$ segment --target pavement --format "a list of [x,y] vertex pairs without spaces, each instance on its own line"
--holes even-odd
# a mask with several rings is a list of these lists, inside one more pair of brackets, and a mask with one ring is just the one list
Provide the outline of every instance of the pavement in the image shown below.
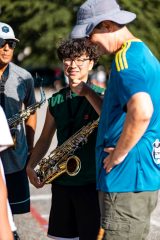
[[21,240],[45,240],[49,239],[47,236],[48,219],[50,206],[50,201],[51,197],[50,190],[50,185],[46,186],[42,189],[34,189],[34,187],[30,186],[31,194],[31,212],[26,214],[16,215],[14,216],[14,220],[17,227],[17,230]]
[[[16,215],[14,219],[17,227],[18,228],[18,232],[21,240],[47,240],[51,239],[47,237],[47,231],[48,221],[50,206],[51,197],[50,190],[50,185],[46,185],[43,189],[34,189],[31,185],[31,212],[27,214],[20,215]],[[159,200],[157,206],[152,215],[151,220],[151,225],[150,232],[146,240],[160,240],[160,192],[159,194]],[[93,239],[89,239],[87,240],[91,240]]]
[[[48,220],[50,208],[51,196],[50,184],[46,185],[41,189],[37,189],[31,185],[30,184],[31,200],[31,212],[26,214],[15,215],[14,218],[18,231],[21,240],[48,240],[47,233]],[[160,240],[160,191],[159,194],[159,198],[157,206],[152,215],[151,220],[151,225],[150,232],[147,239],[145,240]],[[36,129],[35,142],[36,142],[41,132],[45,118],[45,114],[47,105],[47,101],[41,108],[37,110],[38,118],[37,131]],[[56,137],[54,137],[50,147],[47,154],[46,155],[53,149],[54,149],[57,143]],[[47,98],[52,95],[53,91],[50,89],[45,89],[46,96]],[[36,90],[36,96],[38,102],[40,98],[39,92],[40,91]],[[93,239],[89,239],[87,240],[91,240]]]

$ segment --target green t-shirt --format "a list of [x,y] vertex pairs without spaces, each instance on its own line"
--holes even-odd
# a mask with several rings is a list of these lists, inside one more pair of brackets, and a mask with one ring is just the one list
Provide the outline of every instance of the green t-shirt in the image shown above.
[[[94,109],[91,105],[86,99],[85,97],[79,96],[71,91],[69,87],[67,87],[52,95],[52,97],[48,99],[50,113],[51,113],[55,120],[57,128],[57,133],[58,147],[62,144],[76,132],[84,126],[91,122],[92,122],[98,118],[98,115]],[[96,137],[97,129],[95,129],[88,138],[88,141],[73,153],[80,159],[81,163],[81,169],[76,176],[70,176],[66,173],[63,174],[55,179],[54,182],[63,185],[84,185],[90,183],[95,183],[95,151]],[[102,94],[104,91],[104,89],[93,85],[92,89],[99,94]]]

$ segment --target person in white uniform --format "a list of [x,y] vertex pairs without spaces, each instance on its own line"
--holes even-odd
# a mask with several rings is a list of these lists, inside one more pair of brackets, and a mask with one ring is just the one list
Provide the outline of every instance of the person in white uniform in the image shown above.
[[[8,201],[7,194],[7,190],[5,180],[3,165],[2,166],[1,157],[0,160],[0,227],[1,225],[0,232],[0,239],[3,240],[11,240],[16,239],[14,236],[16,233],[17,228],[16,227],[12,216],[10,207]],[[5,115],[1,106],[0,107],[0,152],[4,150],[13,145],[13,142],[9,129]]]

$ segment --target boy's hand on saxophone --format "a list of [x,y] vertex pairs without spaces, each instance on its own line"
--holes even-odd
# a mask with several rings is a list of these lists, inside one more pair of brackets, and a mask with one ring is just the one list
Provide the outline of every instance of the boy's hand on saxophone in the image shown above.
[[45,184],[41,182],[39,178],[38,178],[35,170],[28,164],[26,169],[27,173],[27,174],[32,185],[33,185],[37,188],[42,188],[44,185]]

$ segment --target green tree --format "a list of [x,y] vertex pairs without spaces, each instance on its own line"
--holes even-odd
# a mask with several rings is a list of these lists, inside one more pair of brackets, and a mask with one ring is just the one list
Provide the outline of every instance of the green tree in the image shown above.
[[140,38],[142,40],[147,43],[156,56],[160,59],[160,45],[158,44],[160,41],[160,19],[159,15],[160,11],[160,0],[151,0],[153,1],[147,0],[130,0],[132,1],[124,0],[120,0],[126,11],[126,9],[132,11],[137,14],[137,18],[130,26],[131,31],[135,34],[135,36]]
[[[16,34],[16,37],[20,39],[20,42],[15,51],[15,60],[20,65],[26,67],[47,66],[52,67],[60,63],[57,58],[56,49],[57,45],[61,39],[68,37],[69,34],[76,20],[76,13],[79,6],[85,1],[79,0],[59,0],[55,1],[51,0],[9,0],[1,0],[0,6],[1,14],[1,21],[10,24],[13,28]],[[160,44],[159,46],[160,38],[160,21],[159,17],[160,7],[160,0],[119,0],[125,10],[132,11],[137,14],[137,18],[129,27],[135,36],[139,37],[149,45],[151,49],[158,58],[160,58]],[[109,57],[104,57],[99,61],[104,64],[111,62]]]
[[[58,43],[62,38],[67,37],[70,30],[77,6],[80,1],[74,1],[74,4],[67,0],[65,1],[60,0],[58,1],[44,0],[46,1],[36,0],[35,1],[29,0],[6,0],[0,3],[1,7],[1,21],[10,24],[13,28],[16,34],[16,37],[20,39],[18,46],[15,52],[15,61],[24,66],[52,66],[57,63],[57,59],[56,48]],[[28,57],[27,54],[31,49],[31,53]]]

